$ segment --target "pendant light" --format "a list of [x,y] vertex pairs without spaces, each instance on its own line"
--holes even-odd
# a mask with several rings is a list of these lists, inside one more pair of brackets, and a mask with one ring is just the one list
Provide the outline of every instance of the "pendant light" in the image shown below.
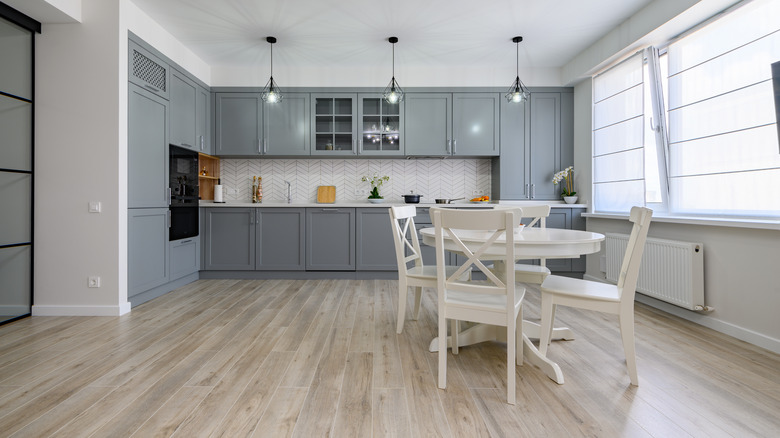
[[265,86],[262,93],[262,101],[269,103],[274,103],[281,102],[283,98],[281,91],[278,86],[275,82],[273,78],[273,45],[278,40],[274,37],[270,36],[265,39],[271,46],[270,67],[271,75],[269,80]]
[[398,38],[393,36],[388,38],[388,40],[392,45],[393,49],[392,54],[392,61],[393,59],[392,68],[392,78],[390,82],[383,93],[383,97],[388,103],[393,104],[397,104],[401,102],[404,94],[403,91],[396,81],[394,75],[394,45],[398,42]]
[[530,98],[530,93],[519,78],[519,43],[523,41],[522,36],[517,36],[512,38],[512,40],[516,45],[516,78],[505,96],[508,102],[515,103],[520,103],[524,102]]

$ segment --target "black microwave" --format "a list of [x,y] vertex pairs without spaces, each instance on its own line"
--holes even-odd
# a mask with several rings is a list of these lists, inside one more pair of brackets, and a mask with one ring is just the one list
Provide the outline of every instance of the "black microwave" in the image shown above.
[[199,216],[198,205],[199,197],[198,174],[198,153],[178,146],[169,145],[169,179],[170,201],[170,216],[169,241],[197,236],[199,232]]

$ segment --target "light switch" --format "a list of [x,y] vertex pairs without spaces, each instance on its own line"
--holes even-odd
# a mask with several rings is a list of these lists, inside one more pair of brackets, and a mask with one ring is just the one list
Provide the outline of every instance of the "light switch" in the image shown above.
[[100,213],[101,211],[101,202],[97,201],[90,201],[89,204],[89,212],[92,213]]

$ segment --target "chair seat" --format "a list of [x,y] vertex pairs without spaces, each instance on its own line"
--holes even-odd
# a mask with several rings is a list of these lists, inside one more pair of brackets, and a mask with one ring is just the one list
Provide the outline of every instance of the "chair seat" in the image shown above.
[[596,300],[610,302],[620,302],[620,295],[616,285],[586,280],[553,275],[549,275],[541,285],[541,292],[564,296],[581,297]]
[[[425,279],[431,279],[435,281],[437,277],[436,267],[435,265],[431,266],[415,266],[411,268],[407,269],[406,273],[407,277],[411,277]],[[447,277],[451,276],[458,268],[458,266],[446,266],[445,270]]]
[[541,284],[552,272],[546,267],[537,265],[515,264],[515,281],[520,283]]
[[[506,301],[505,295],[499,295],[475,293],[460,291],[450,291],[448,290],[446,294],[445,299],[448,305],[465,306],[499,311],[504,312]],[[524,298],[525,288],[521,286],[515,289],[514,304],[516,308]]]

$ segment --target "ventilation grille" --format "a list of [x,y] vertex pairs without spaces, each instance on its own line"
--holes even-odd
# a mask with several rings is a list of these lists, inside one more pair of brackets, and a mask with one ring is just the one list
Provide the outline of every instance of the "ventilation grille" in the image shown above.
[[133,56],[132,67],[134,76],[155,87],[162,91],[166,91],[166,68],[157,63],[140,52],[136,50],[133,50]]

